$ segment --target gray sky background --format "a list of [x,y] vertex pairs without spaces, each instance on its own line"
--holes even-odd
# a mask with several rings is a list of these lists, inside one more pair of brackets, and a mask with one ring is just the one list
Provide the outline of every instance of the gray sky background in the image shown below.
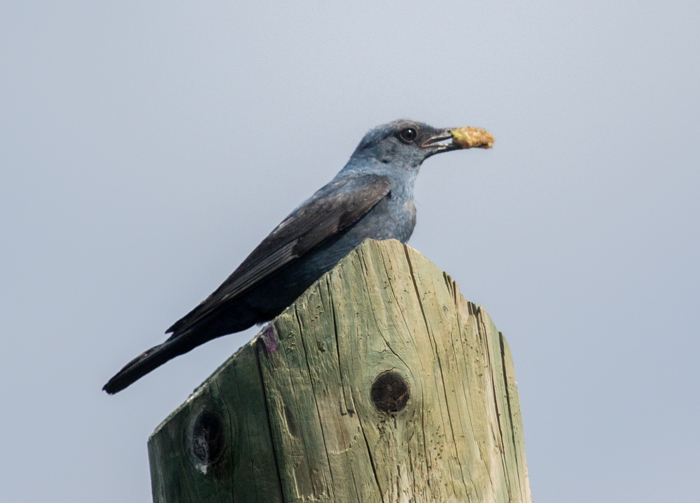
[[495,149],[447,154],[426,161],[417,183],[418,224],[410,244],[455,278],[468,299],[485,306],[512,346],[520,392],[533,497],[539,503],[700,501],[698,332],[700,216],[700,3],[694,1],[404,2],[187,2],[3,2],[0,8],[0,229],[1,411],[0,502],[148,502],[151,498],[146,443],[148,435],[223,360],[256,333],[252,330],[215,341],[171,362],[114,398],[99,391],[106,380],[133,356],[164,339],[163,330],[209,294],[289,211],[331,178],[342,167],[366,130],[404,116],[439,126],[481,125],[495,133]]

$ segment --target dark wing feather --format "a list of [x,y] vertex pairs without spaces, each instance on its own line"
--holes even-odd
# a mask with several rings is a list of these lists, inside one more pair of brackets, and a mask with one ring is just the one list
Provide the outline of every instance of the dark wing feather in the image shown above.
[[310,199],[292,213],[269,235],[261,243],[228,278],[222,285],[198,306],[166,331],[178,333],[188,329],[217,309],[222,303],[230,301],[267,278],[283,267],[291,263],[331,237],[356,222],[390,192],[390,182],[387,177],[378,175],[365,175],[330,183],[321,189]]

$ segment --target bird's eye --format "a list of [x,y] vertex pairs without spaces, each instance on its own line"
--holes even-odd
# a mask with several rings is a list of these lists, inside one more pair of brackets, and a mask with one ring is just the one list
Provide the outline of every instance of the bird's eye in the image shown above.
[[415,140],[417,136],[417,131],[413,128],[406,128],[402,130],[401,130],[399,134],[401,140],[407,143],[411,142]]

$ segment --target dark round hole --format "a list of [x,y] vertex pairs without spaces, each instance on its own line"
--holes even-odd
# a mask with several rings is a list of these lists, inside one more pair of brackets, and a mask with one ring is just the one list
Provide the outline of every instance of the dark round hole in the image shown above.
[[371,399],[375,407],[379,410],[386,413],[397,413],[405,408],[410,397],[410,388],[408,383],[401,374],[395,371],[388,371],[378,375],[372,385],[371,392]]
[[204,465],[208,465],[216,461],[223,451],[224,445],[224,428],[222,419],[218,414],[208,411],[204,411],[196,419],[193,427],[192,436],[192,448],[194,456]]

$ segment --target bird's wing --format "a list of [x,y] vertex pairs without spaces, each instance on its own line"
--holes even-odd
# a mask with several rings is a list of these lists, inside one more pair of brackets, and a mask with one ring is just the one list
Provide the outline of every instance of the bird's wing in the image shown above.
[[391,191],[388,177],[377,175],[363,175],[349,179],[332,182],[321,189],[310,199],[292,213],[265,238],[261,243],[228,278],[222,285],[198,306],[168,329],[166,333],[174,332],[176,334],[188,329],[214,311],[223,303],[231,300],[240,295],[333,236],[359,220],[363,216]]

